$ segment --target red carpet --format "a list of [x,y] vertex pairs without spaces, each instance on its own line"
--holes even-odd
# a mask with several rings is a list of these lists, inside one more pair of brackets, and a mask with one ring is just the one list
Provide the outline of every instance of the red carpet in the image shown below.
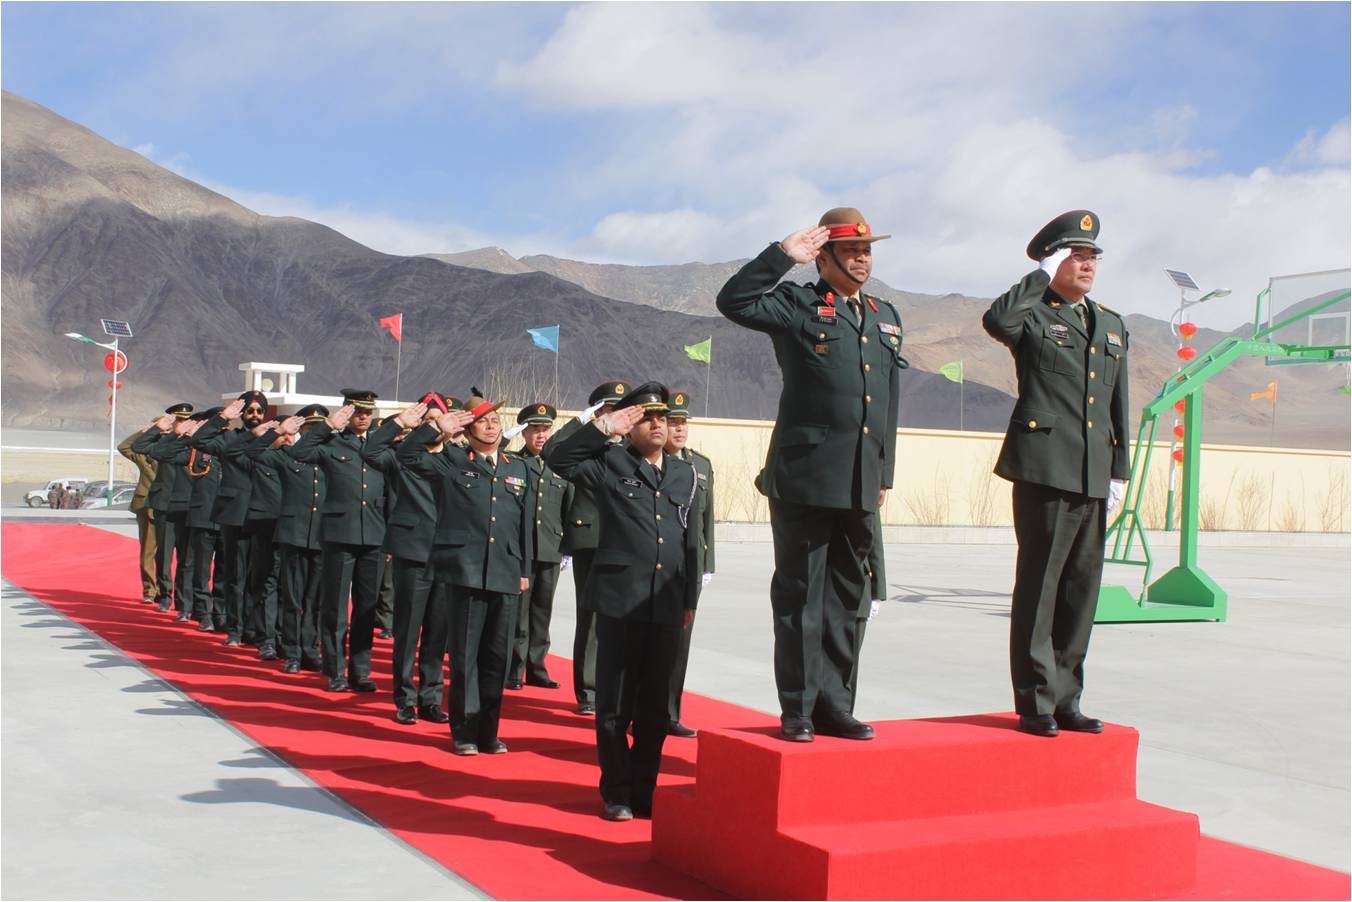
[[[652,861],[648,821],[613,824],[598,819],[593,721],[573,713],[567,661],[553,659],[550,673],[566,684],[561,690],[508,692],[501,735],[513,751],[508,755],[460,759],[450,754],[447,728],[425,723],[406,728],[393,723],[389,687],[389,643],[377,642],[374,670],[382,691],[372,696],[330,695],[315,674],[283,675],[275,665],[258,662],[252,648],[223,648],[220,635],[195,633],[195,624],[177,624],[140,602],[134,540],[88,526],[3,523],[3,576],[49,606],[94,632],[415,847],[497,898],[718,898],[718,891]],[[1199,886],[1187,899],[1348,899],[1349,875],[1204,837],[1198,864]],[[757,712],[687,693],[685,707],[688,722],[706,728],[765,728],[775,721]],[[695,741],[669,740],[662,785],[688,785],[694,778]],[[78,557],[80,568],[62,565]]]

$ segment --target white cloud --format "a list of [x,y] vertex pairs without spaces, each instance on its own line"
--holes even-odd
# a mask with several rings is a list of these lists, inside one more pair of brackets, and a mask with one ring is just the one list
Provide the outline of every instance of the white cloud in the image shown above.
[[1347,164],[1352,156],[1352,134],[1349,127],[1349,119],[1345,118],[1333,125],[1321,135],[1314,129],[1309,130],[1283,161],[1289,167],[1322,166],[1334,166]]

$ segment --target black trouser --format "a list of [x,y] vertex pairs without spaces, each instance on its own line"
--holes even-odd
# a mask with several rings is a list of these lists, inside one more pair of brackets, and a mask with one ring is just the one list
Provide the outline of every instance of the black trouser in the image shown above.
[[216,532],[216,541],[213,547],[212,555],[213,565],[211,591],[212,609],[214,613],[213,621],[217,631],[225,630],[226,626],[227,614],[224,573],[226,568],[225,542],[219,528]]
[[[444,685],[444,662],[448,640],[449,612],[445,586],[434,581],[432,564],[396,557],[392,558],[390,568],[393,572],[393,696],[396,707],[419,705],[441,705]],[[418,684],[412,682],[415,652],[418,666]]]
[[[375,608],[385,554],[379,545],[372,546],[325,542],[323,546],[320,600],[320,631],[324,673],[331,677],[340,677],[346,671],[349,679],[364,679],[370,676]],[[350,637],[349,632],[349,596],[351,600]]]
[[219,590],[222,574],[212,572],[220,535],[217,529],[195,527],[191,529],[191,544],[188,557],[188,568],[192,590],[192,612],[195,618],[200,620],[210,618],[214,621],[216,610],[212,587],[213,583]]
[[192,606],[192,590],[190,578],[190,569],[187,565],[189,560],[193,530],[188,526],[188,511],[179,511],[168,514],[173,523],[173,552],[176,560],[172,584],[174,605],[175,610],[181,612],[190,611]]
[[517,596],[443,583],[450,604],[449,651],[451,661],[450,730],[454,741],[473,743],[485,748],[497,739],[511,643],[515,622]]
[[291,660],[319,661],[319,646],[319,597],[321,585],[321,551],[278,542],[280,557],[278,584],[281,611],[280,650],[284,659]]
[[583,608],[585,586],[596,549],[581,549],[572,552],[577,612],[573,650],[573,682],[576,700],[580,704],[594,704],[596,696],[596,668],[597,638],[594,612]]
[[156,599],[162,607],[167,605],[173,598],[173,570],[172,566],[175,547],[175,524],[169,513],[163,510],[155,510],[154,526],[156,537]]
[[689,657],[693,627],[693,622],[690,627],[681,628],[679,637],[677,652],[669,682],[668,695],[667,716],[670,723],[680,723],[681,702]]
[[276,519],[250,520],[245,528],[250,546],[250,572],[245,632],[252,635],[259,645],[269,642],[275,643],[278,635],[278,577],[280,566],[279,548],[274,541]]
[[770,590],[774,619],[776,684],[784,716],[830,718],[850,711],[853,695],[850,684],[857,651],[856,620],[861,604],[867,611],[869,586],[867,562],[873,538],[873,512],[816,507],[769,499],[776,568]]
[[384,558],[384,565],[375,612],[375,622],[378,630],[392,630],[395,599],[395,593],[393,569],[391,565],[393,558],[386,552]]
[[249,542],[241,527],[222,523],[221,533],[224,561],[224,585],[226,622],[228,638],[237,640],[242,636],[245,613],[249,567]]
[[1107,506],[1103,500],[1032,483],[1013,483],[1013,517],[1018,549],[1010,628],[1010,666],[1017,714],[1026,716],[1077,712],[1084,681],[1083,665],[1096,610],[1103,565]]
[[[650,810],[666,735],[668,690],[681,630],[679,626],[620,620],[600,614],[596,616],[597,645],[596,732],[600,771],[600,793],[606,804],[628,805]],[[632,747],[627,734],[632,722],[633,730]]]
[[550,629],[553,602],[560,570],[560,563],[534,561],[530,588],[520,596],[511,663],[509,671],[510,678],[519,681],[544,681],[550,679],[545,660],[551,644]]

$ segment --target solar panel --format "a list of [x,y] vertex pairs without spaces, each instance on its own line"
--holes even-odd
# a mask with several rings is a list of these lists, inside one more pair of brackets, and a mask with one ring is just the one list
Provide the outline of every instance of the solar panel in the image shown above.
[[105,319],[101,320],[103,329],[106,335],[122,338],[129,338],[133,336],[128,322]]
[[1179,288],[1193,290],[1199,290],[1199,286],[1191,276],[1187,272],[1175,270],[1165,269],[1166,273]]

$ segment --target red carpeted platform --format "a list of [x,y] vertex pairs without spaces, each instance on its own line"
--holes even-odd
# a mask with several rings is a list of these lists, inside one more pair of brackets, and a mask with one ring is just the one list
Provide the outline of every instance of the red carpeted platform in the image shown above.
[[[425,723],[406,728],[393,723],[388,676],[389,643],[378,642],[375,672],[382,691],[373,696],[326,694],[316,674],[283,675],[248,648],[224,648],[216,634],[201,634],[140,603],[134,540],[85,526],[5,523],[0,534],[0,568],[5,578],[111,643],[418,849],[498,898],[714,898],[720,890],[654,860],[647,821],[613,824],[598,819],[593,721],[573,713],[567,661],[555,659],[551,671],[564,688],[508,693],[502,734],[512,753],[465,759],[450,755],[447,728]],[[974,813],[1010,804],[992,778],[1012,736],[1000,719],[896,722],[881,725],[881,738],[870,745],[823,739],[803,750],[771,738],[774,720],[758,712],[687,694],[687,719],[701,729],[700,792],[723,781],[725,797],[749,800],[730,809],[734,818],[763,808],[768,783],[761,769],[723,770],[730,758],[707,751],[725,737],[788,760],[794,786],[814,793],[789,792],[775,814],[802,845],[855,845],[860,862],[892,842],[877,824],[906,819],[906,811],[926,812],[933,821],[945,797],[962,798]],[[1348,899],[1348,875],[1203,837],[1196,863],[1197,887],[1174,898]],[[928,751],[929,767],[948,759],[942,775],[899,756],[880,772],[859,751],[946,730],[945,722],[990,738],[939,751]],[[1034,747],[1040,755],[1075,755],[1069,739],[1109,741],[1081,760],[1123,786],[1124,735],[1134,744],[1133,731],[1105,737],[1066,737]],[[672,739],[666,745],[662,785],[676,789],[692,787],[696,742]],[[1018,841],[1003,848],[990,847],[967,870],[998,870],[1029,853]],[[767,843],[737,845],[741,870],[766,875],[774,853]],[[866,806],[873,823],[853,826],[843,818],[843,782],[855,783],[853,801]],[[685,793],[664,791],[658,814],[658,841],[668,828]],[[913,874],[896,871],[889,897],[900,897]],[[1056,791],[1062,799],[1095,776],[1086,772]],[[964,826],[955,820],[945,826],[948,839],[963,836]],[[922,852],[907,869],[934,870]],[[1052,855],[1059,871],[1084,864]],[[1046,758],[1027,757],[1028,769],[1050,766]],[[903,798],[882,789],[895,785],[911,787]],[[1162,819],[1160,830],[1179,829],[1173,816]],[[839,813],[823,820],[814,813],[819,807]],[[764,897],[755,880],[744,895]]]

